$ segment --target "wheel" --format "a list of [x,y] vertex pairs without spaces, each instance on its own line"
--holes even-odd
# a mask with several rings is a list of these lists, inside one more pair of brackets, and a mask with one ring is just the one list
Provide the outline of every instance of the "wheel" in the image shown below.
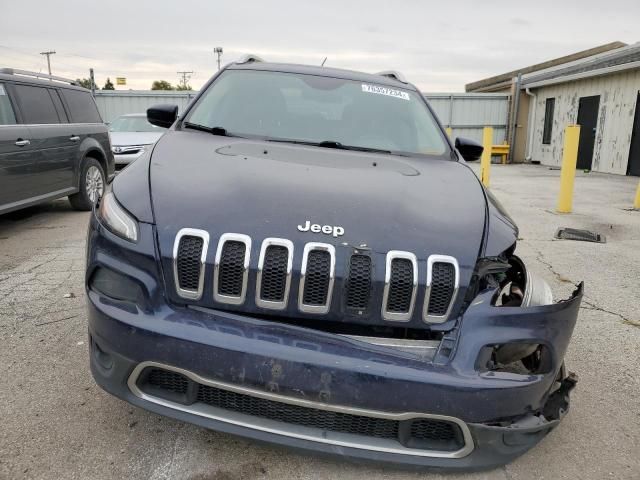
[[92,158],[88,157],[83,161],[80,173],[80,181],[78,193],[68,196],[69,200],[73,208],[77,210],[88,211],[92,209],[94,205],[102,195],[104,191],[106,183],[105,175],[102,167],[98,161]]

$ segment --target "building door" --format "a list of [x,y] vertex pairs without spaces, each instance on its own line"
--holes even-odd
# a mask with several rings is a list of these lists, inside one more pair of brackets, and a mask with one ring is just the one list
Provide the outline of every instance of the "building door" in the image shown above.
[[635,112],[635,116],[631,141],[627,173],[629,175],[640,176],[640,90],[638,93]]
[[593,152],[594,148],[598,115],[599,104],[600,96],[591,96],[587,97],[580,97],[579,102],[578,116],[577,123],[581,126],[580,131],[577,164],[578,169],[588,170],[592,169]]

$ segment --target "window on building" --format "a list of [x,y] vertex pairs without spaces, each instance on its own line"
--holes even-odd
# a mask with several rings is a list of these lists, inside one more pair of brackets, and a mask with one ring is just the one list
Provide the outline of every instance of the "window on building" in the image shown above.
[[61,122],[58,114],[47,88],[22,85],[14,85],[23,116],[23,123],[28,124],[53,124]]
[[10,101],[4,85],[0,82],[0,125],[11,125],[16,123],[15,115]]
[[553,124],[553,119],[555,102],[555,98],[546,98],[543,136],[542,144],[550,144],[551,140]]
[[63,88],[62,93],[69,108],[72,123],[103,123],[94,101],[90,93],[78,90],[64,89]]

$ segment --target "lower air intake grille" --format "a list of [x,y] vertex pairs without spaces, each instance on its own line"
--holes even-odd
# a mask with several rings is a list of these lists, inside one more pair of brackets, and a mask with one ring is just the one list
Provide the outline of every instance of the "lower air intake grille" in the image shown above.
[[261,280],[260,297],[263,300],[275,302],[280,302],[284,301],[286,286],[288,262],[288,248],[278,245],[273,245],[266,248]]
[[186,236],[181,237],[178,247],[177,260],[177,269],[178,285],[181,289],[198,291],[201,268],[201,258],[204,241],[202,237],[184,235]]
[[245,243],[234,240],[229,240],[223,245],[219,263],[218,284],[218,294],[228,296],[239,297],[242,293],[244,274],[244,266],[246,247]]
[[447,312],[451,303],[455,288],[455,269],[453,264],[441,262],[433,263],[432,278],[428,308],[428,314],[432,316],[444,316]]
[[148,375],[146,379],[146,383],[151,386],[158,387],[161,389],[169,391],[174,393],[185,394],[187,391],[190,380],[183,375],[179,373],[163,369],[155,369],[150,369],[146,372]]
[[328,251],[322,250],[311,250],[308,255],[305,279],[303,295],[303,304],[313,306],[321,306],[326,304],[328,296],[331,272],[331,255]]
[[413,265],[410,260],[403,258],[394,258],[391,263],[391,270],[389,287],[387,300],[386,311],[393,313],[405,313],[410,312],[414,286],[414,278]]
[[258,417],[303,426],[338,432],[349,433],[381,438],[396,438],[398,434],[398,422],[386,419],[376,419],[337,412],[332,412],[282,403],[241,394],[199,384],[197,401],[220,408]]
[[[458,424],[445,420],[426,418],[415,418],[402,421],[319,409],[308,406],[295,405],[198,383],[181,374],[158,367],[147,367],[140,375],[136,384],[142,391],[154,396],[189,405],[203,404],[220,409],[259,418],[331,432],[344,433],[376,438],[395,440],[407,447],[411,448],[452,452],[464,448],[464,437]],[[177,393],[186,395],[176,396]]]
[[346,285],[346,304],[347,308],[361,310],[366,310],[369,305],[371,293],[371,279],[372,269],[371,258],[367,255],[352,255],[350,259],[349,272]]

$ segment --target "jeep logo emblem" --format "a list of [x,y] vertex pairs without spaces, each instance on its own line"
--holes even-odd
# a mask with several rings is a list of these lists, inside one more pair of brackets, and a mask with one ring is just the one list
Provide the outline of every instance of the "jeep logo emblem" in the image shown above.
[[300,232],[306,232],[310,231],[314,233],[321,233],[331,235],[336,238],[340,236],[344,235],[344,227],[336,226],[313,224],[308,220],[302,225],[298,225],[297,228]]

